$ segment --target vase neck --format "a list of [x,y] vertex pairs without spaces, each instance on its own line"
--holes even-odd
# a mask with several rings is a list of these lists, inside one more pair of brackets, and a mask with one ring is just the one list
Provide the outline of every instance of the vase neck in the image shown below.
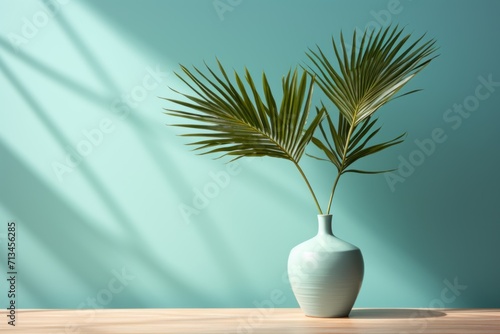
[[331,221],[332,223],[332,215],[330,214],[327,214],[323,215],[318,215],[318,235],[333,235]]

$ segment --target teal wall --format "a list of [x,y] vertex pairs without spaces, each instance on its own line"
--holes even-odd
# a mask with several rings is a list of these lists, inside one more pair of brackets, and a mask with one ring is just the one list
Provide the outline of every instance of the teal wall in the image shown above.
[[[365,258],[366,276],[356,307],[500,307],[500,223],[499,162],[500,86],[499,1],[382,0],[378,1],[272,0],[173,0],[169,1],[75,0],[30,1],[4,0],[0,2],[0,162],[0,272],[6,272],[6,223],[11,220],[18,222],[18,306],[22,308],[167,307],[263,307],[275,289],[283,294],[274,307],[298,306],[284,276],[289,250],[316,232],[316,209],[295,167],[284,161],[257,159],[226,166],[225,161],[192,154],[179,129],[165,126],[173,121],[161,113],[168,104],[157,96],[174,97],[168,87],[182,87],[174,75],[179,63],[200,66],[205,61],[213,65],[217,56],[226,66],[240,70],[246,65],[254,74],[265,70],[278,90],[281,76],[290,68],[306,61],[304,51],[317,44],[328,50],[331,35],[397,22],[416,34],[426,33],[438,41],[440,56],[408,86],[425,91],[394,101],[379,112],[387,139],[407,130],[407,141],[365,162],[370,168],[400,168],[390,176],[349,175],[342,179],[334,203],[334,233],[361,248]],[[325,206],[334,175],[329,166],[305,157],[302,163]],[[6,307],[5,286],[0,284],[1,307]],[[186,211],[197,200],[198,210]],[[80,150],[85,156],[79,159],[73,151]],[[198,192],[209,193],[204,200]]]

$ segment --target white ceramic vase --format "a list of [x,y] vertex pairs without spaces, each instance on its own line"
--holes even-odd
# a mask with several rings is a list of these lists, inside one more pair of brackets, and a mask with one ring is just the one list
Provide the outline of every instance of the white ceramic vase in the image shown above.
[[356,299],[362,283],[364,271],[364,264],[361,252],[358,248],[334,236],[331,225],[332,215],[318,215],[318,235],[298,245],[291,250],[288,262],[288,273],[291,286],[297,300],[305,315],[313,317],[345,317],[349,315]]

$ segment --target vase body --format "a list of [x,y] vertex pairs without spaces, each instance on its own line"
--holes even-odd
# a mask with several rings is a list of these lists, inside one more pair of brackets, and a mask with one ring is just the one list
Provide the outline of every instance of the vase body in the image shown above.
[[288,261],[288,275],[292,289],[299,304],[305,315],[313,317],[346,317],[350,313],[359,292],[362,283],[364,272],[364,264],[361,252],[358,248],[334,236],[332,232],[331,221],[333,215],[318,215],[318,235],[298,245],[291,250]]

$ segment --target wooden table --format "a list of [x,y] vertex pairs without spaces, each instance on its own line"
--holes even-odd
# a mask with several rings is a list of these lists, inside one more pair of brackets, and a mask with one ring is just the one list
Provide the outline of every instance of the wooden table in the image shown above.
[[432,334],[443,333],[456,334],[483,333],[500,334],[500,309],[354,309],[348,318],[312,318],[304,316],[299,309],[121,309],[111,309],[107,310],[17,310],[15,328],[6,324],[8,319],[6,310],[1,312],[0,333],[24,333],[28,334],[47,333],[53,334],[80,333],[118,333],[122,334],[171,333],[179,334],[190,333],[245,333],[287,333],[298,334],[341,333],[345,334],[356,333],[368,334],[372,333],[389,334],[425,333]]

